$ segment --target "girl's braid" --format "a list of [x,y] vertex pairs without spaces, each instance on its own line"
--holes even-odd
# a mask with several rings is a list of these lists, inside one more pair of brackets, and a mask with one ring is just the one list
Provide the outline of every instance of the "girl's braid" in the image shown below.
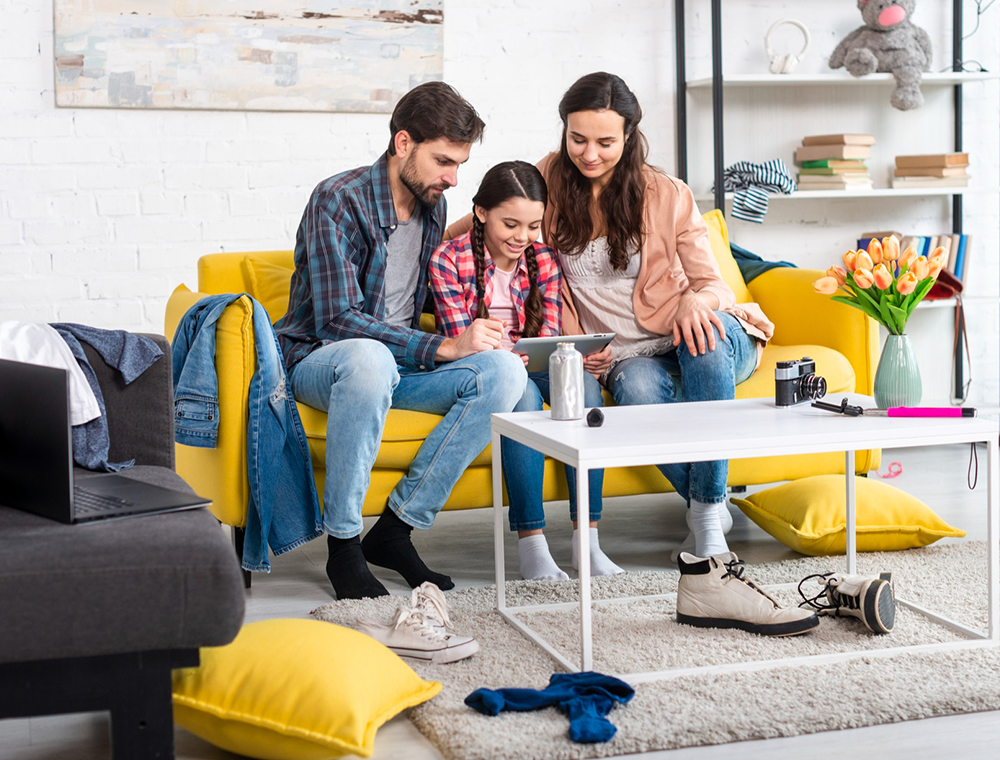
[[522,337],[537,337],[543,324],[543,300],[541,291],[537,284],[538,274],[538,267],[535,244],[531,243],[525,250],[525,255],[530,284],[530,289],[525,302],[525,324]]
[[485,292],[485,283],[484,279],[485,265],[484,225],[474,211],[473,216],[473,223],[471,239],[475,265],[475,280],[478,304],[476,318],[489,318],[489,312],[486,305]]

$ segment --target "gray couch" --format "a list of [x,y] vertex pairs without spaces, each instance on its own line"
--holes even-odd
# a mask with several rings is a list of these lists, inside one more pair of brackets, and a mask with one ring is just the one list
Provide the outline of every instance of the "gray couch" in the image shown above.
[[[0,718],[110,710],[113,758],[174,758],[170,669],[198,664],[198,647],[225,645],[236,636],[244,616],[244,595],[237,557],[217,521],[204,509],[81,525],[65,525],[0,505]],[[154,336],[165,355],[129,386],[86,345],[85,349],[102,385],[111,442],[110,462],[136,458],[136,466],[121,474],[163,485],[188,488],[174,470],[172,387],[169,346],[161,336]]]

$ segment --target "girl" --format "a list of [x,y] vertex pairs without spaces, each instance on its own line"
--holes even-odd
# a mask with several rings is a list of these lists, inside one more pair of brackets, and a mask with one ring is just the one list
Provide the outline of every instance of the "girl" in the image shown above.
[[[501,348],[516,351],[515,344],[520,337],[561,335],[561,278],[554,250],[537,242],[547,202],[547,187],[538,169],[522,160],[500,163],[487,172],[473,200],[472,230],[443,244],[430,259],[430,282],[434,294],[437,330],[446,336],[457,336],[477,318],[497,320],[502,330]],[[502,441],[502,467],[510,504],[510,530],[517,530],[520,572],[523,578],[537,580],[563,580],[569,578],[552,559],[542,530],[545,525],[542,498],[544,455],[505,437]],[[596,527],[602,510],[603,471],[591,471],[589,482],[590,498],[591,566],[593,575],[609,575],[623,571],[600,551]],[[549,398],[548,372],[530,373],[526,391],[514,411],[539,411]],[[602,406],[601,387],[594,377],[585,372],[585,406]],[[572,520],[576,521],[575,469],[566,466]],[[577,542],[574,532],[572,567],[578,569]]]
[[[538,164],[547,181],[551,200],[542,223],[544,239],[558,250],[564,279],[563,328],[567,334],[612,331],[618,335],[606,350],[585,358],[585,368],[600,377],[618,405],[733,399],[736,385],[749,377],[774,329],[756,304],[735,304],[734,294],[722,279],[710,247],[707,229],[687,185],[647,164],[648,145],[638,126],[643,114],[635,96],[620,77],[602,71],[582,77],[567,90],[558,108],[563,127],[561,147]],[[671,558],[686,550],[705,558],[728,551],[725,535],[733,521],[725,505],[728,461],[714,461],[658,467],[688,504],[687,520],[691,533]]]

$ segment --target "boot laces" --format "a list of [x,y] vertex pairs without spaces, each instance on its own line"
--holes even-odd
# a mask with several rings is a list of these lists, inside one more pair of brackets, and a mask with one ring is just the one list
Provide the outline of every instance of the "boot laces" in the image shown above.
[[[804,601],[799,604],[800,607],[808,606],[822,612],[831,612],[835,615],[839,615],[841,608],[856,609],[860,608],[860,601],[857,596],[840,593],[832,583],[834,573],[826,573],[824,574],[813,574],[805,577],[798,583],[798,590]],[[816,579],[821,589],[815,596],[810,597],[803,591],[802,586],[811,579]]]
[[745,577],[745,563],[739,559],[723,563],[726,569],[726,573],[723,577],[723,579],[731,577],[745,584],[758,593],[765,597],[773,604],[775,609],[782,609],[777,601],[750,580]]

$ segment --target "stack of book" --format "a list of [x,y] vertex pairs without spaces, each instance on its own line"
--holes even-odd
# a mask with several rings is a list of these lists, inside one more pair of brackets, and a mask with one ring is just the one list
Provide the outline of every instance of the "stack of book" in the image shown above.
[[798,175],[798,190],[872,190],[872,181],[865,162],[870,156],[871,146],[876,142],[872,134],[842,134],[806,136],[795,152],[795,163],[800,167]]
[[950,234],[915,236],[904,236],[895,231],[863,232],[858,241],[858,249],[866,249],[871,239],[876,238],[881,239],[892,234],[900,239],[900,250],[905,251],[910,245],[914,246],[917,254],[927,257],[939,246],[945,248],[949,254],[947,269],[960,280],[964,280],[965,276],[968,271],[968,255],[970,247],[970,236],[966,234]]
[[895,156],[895,168],[892,184],[893,188],[960,187],[967,186],[969,181],[967,170],[969,162],[968,153],[948,153],[944,154],[932,154]]

